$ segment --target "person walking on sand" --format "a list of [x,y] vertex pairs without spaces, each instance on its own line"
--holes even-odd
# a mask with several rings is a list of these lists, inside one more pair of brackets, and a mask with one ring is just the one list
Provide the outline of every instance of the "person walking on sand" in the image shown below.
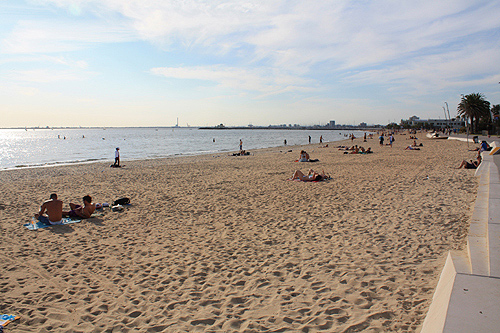
[[383,133],[382,133],[379,138],[380,146],[383,146],[384,144],[384,137]]
[[50,195],[50,200],[45,201],[41,206],[38,214],[35,214],[35,218],[41,222],[45,224],[57,224],[61,222],[63,214],[62,211],[63,202],[57,198],[57,194],[54,193]]
[[239,146],[241,152],[242,150],[242,146],[243,142],[242,144],[242,139],[240,139]]
[[389,137],[389,144],[392,149],[392,146],[394,139],[392,132]]
[[95,208],[95,204],[92,203],[92,199],[93,198],[88,195],[87,195],[83,197],[83,207],[80,205],[72,203],[69,204],[71,210],[69,211],[64,211],[62,212],[63,216],[75,217],[86,218],[90,218],[91,216],[94,212],[96,207]]
[[113,165],[115,167],[119,167],[120,165],[120,159],[119,148],[117,147],[115,151],[115,161]]

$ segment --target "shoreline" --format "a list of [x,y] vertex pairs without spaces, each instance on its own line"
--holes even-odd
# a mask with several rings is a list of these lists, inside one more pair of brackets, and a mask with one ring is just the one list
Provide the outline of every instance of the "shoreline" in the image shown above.
[[[137,160],[162,157],[199,155],[200,154],[237,151],[239,139],[243,138],[245,150],[250,150],[283,146],[284,139],[288,139],[288,144],[307,144],[307,134],[303,131],[289,131],[287,135],[282,131],[257,131],[249,132],[236,130],[227,132],[201,131],[189,128],[176,130],[172,129],[134,128],[136,129],[112,129],[105,131],[98,129],[73,129],[73,133],[66,133],[58,131],[48,134],[25,134],[24,130],[15,130],[0,141],[5,145],[4,156],[0,160],[0,170],[15,169],[26,167],[40,167],[64,164],[85,163],[89,161],[113,161],[115,147],[122,147],[122,159],[131,160]],[[318,138],[321,133],[326,141],[340,141],[347,138],[340,135],[341,131],[316,131]],[[317,136],[312,131],[309,136]]]
[[[4,171],[13,170],[19,170],[37,168],[48,168],[57,167],[89,164],[96,163],[114,163],[114,158],[112,159],[94,159],[82,161],[56,162],[51,162],[50,164],[22,166],[17,166],[6,168],[0,168],[0,172]],[[175,158],[192,157],[210,155],[223,154],[227,153],[238,152],[238,149],[232,150],[221,150],[210,152],[188,153],[174,154],[166,156],[147,158],[128,159],[124,159],[119,163],[126,162],[131,162],[146,161],[160,159],[168,159]],[[296,149],[296,147],[307,147],[317,145],[320,143],[310,143],[312,144],[297,145],[277,146],[253,149],[250,151],[264,151],[270,149],[285,149],[289,147],[292,149]],[[335,141],[325,141],[323,144],[335,143],[340,142],[348,143],[346,138],[345,140]]]
[[[463,248],[477,184],[472,170],[454,169],[462,159],[472,158],[474,153],[466,151],[467,143],[454,140],[433,141],[422,138],[422,151],[403,151],[411,141],[397,134],[394,147],[379,147],[377,139],[368,141],[375,153],[367,155],[347,155],[333,147],[319,148],[319,144],[275,147],[254,150],[255,155],[234,157],[225,153],[171,157],[127,162],[126,169],[113,169],[103,162],[48,168],[6,170],[0,173],[0,187],[5,194],[0,200],[0,253],[7,258],[1,265],[0,285],[4,290],[4,312],[21,315],[21,320],[8,326],[23,331],[109,330],[192,331],[202,330],[221,331],[305,330],[322,331],[374,330],[379,331],[418,331],[425,317],[448,250]],[[130,196],[132,205],[120,213],[108,211],[81,223],[28,232],[21,226],[37,209],[50,192],[56,192],[66,205],[89,193],[96,202],[110,202],[119,197]],[[295,169],[306,171],[309,167],[329,173],[333,179],[318,183],[286,181]],[[302,148],[320,162],[306,163],[295,162]],[[364,145],[359,137],[353,144]],[[351,144],[344,140],[335,145]]]

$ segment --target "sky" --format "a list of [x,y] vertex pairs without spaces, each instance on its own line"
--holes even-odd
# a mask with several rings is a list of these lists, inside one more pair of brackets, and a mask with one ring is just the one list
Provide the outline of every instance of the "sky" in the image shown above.
[[233,126],[291,124],[311,125],[329,123],[332,119],[338,124],[357,125],[362,122],[386,125],[415,115],[421,118],[445,119],[446,102],[453,118],[462,94],[482,93],[491,104],[500,104],[500,1],[452,0],[428,1],[366,0],[285,1],[157,0],[0,0],[0,127],[51,126],[173,126],[178,122],[179,126]]

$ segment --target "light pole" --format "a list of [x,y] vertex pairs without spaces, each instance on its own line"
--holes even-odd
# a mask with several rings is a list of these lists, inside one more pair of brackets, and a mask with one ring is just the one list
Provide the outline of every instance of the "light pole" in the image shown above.
[[449,111],[448,104],[445,100],[446,107],[448,114],[449,119],[451,120],[451,117]]
[[[468,141],[469,135],[469,129],[468,118],[469,117],[465,116],[466,125],[467,135],[467,145],[469,148],[469,139]],[[465,99],[464,94],[460,94],[461,98],[461,102],[463,102]]]

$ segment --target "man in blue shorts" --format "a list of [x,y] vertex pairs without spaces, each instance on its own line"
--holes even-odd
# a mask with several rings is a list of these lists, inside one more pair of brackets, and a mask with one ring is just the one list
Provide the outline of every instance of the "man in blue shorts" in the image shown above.
[[54,193],[50,195],[50,200],[45,201],[41,206],[38,214],[35,214],[35,218],[36,218],[41,222],[45,224],[57,224],[61,222],[62,218],[62,212],[63,202],[57,198],[57,194]]

